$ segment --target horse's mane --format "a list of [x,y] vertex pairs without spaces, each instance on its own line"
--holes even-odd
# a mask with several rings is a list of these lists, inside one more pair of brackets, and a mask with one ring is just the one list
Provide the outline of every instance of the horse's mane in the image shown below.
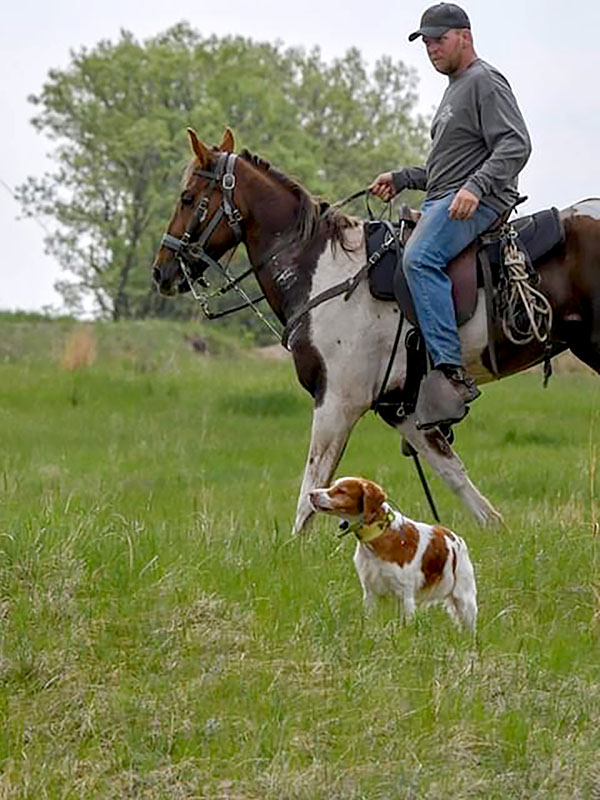
[[[239,153],[240,157],[262,172],[267,174],[284,187],[292,192],[299,202],[300,208],[297,220],[297,232],[301,242],[308,242],[315,236],[323,220],[327,226],[327,232],[334,246],[337,242],[346,250],[353,250],[356,246],[349,244],[346,233],[349,229],[354,228],[360,223],[360,219],[341,213],[338,209],[333,209],[329,203],[313,196],[300,182],[286,175],[260,156],[252,153],[246,148]],[[196,158],[192,158],[185,168],[182,177],[181,185],[183,189],[187,186],[197,166]]]
[[351,249],[347,242],[346,233],[347,229],[356,227],[360,220],[334,210],[330,213],[326,213],[330,207],[329,203],[313,196],[308,191],[300,182],[288,176],[273,166],[266,160],[257,155],[252,153],[247,149],[243,149],[238,155],[259,170],[274,178],[279,184],[290,190],[299,201],[300,205],[297,224],[298,233],[302,242],[309,241],[316,233],[320,223],[324,218],[328,227],[328,232],[333,243],[338,243],[345,249]]

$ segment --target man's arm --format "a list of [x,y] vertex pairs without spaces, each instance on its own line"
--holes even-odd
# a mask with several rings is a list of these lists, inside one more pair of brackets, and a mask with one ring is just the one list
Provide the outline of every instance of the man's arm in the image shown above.
[[413,167],[408,167],[398,171],[392,172],[392,178],[396,191],[399,192],[405,189],[426,190],[426,172],[425,167],[419,166]]
[[390,200],[399,192],[407,188],[416,189],[425,189],[426,178],[424,167],[410,167],[396,172],[388,172],[380,174],[372,183],[369,187],[370,192],[379,197],[386,202]]
[[478,170],[466,181],[463,187],[480,199],[486,195],[499,193],[512,181],[525,165],[531,153],[531,141],[524,121],[513,94],[508,84],[498,82],[482,99],[480,109],[481,129],[486,144],[491,154]]

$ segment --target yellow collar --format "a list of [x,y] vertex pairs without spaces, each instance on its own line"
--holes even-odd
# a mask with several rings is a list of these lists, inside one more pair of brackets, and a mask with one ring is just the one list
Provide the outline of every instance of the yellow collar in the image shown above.
[[355,523],[356,527],[351,526],[351,529],[355,534],[358,540],[363,543],[367,543],[374,540],[382,535],[389,527],[395,519],[395,513],[389,508],[386,513],[385,519],[377,521],[368,525],[361,523]]

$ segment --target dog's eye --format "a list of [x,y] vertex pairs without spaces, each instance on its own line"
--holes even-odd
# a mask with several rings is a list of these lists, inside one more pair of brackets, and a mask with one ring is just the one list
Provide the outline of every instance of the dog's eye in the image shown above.
[[336,491],[332,496],[340,499],[344,499],[348,497],[349,495],[348,491],[344,488],[343,487],[336,490]]
[[192,192],[185,190],[181,195],[181,204],[185,206],[189,206],[193,204],[194,200],[194,196]]

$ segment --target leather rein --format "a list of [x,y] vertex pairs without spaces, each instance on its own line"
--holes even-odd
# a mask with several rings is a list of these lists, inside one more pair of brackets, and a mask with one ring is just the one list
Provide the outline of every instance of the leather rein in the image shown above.
[[[281,242],[256,265],[249,268],[236,278],[232,276],[227,267],[206,253],[205,246],[224,216],[236,236],[236,247],[243,239],[242,229],[243,217],[234,204],[233,193],[236,183],[234,168],[237,154],[222,153],[219,158],[214,172],[198,169],[192,173],[209,179],[209,186],[202,196],[181,238],[165,233],[161,240],[161,246],[171,250],[178,262],[194,298],[200,302],[203,312],[208,319],[214,319],[250,307],[271,331],[285,348],[289,349],[288,338],[296,324],[314,307],[344,292],[346,301],[382,253],[373,254],[367,262],[355,275],[319,294],[296,312],[285,327],[282,336],[262,313],[256,304],[264,299],[264,295],[252,300],[238,284],[253,271],[257,273],[269,261],[290,245],[293,239]],[[191,274],[192,265],[200,261],[214,267],[226,278],[226,284],[217,291],[216,296],[220,296],[233,289],[245,300],[243,304],[219,313],[212,312],[209,307],[208,298],[197,292],[194,285],[196,281],[205,287],[209,285],[202,276],[194,279]],[[196,243],[191,242],[192,235],[206,220],[210,198],[216,187],[221,190],[221,202],[218,210],[205,227]],[[375,405],[375,410],[381,400],[397,350],[404,319],[402,313],[385,378]],[[327,216],[353,200],[365,195],[370,218],[372,216],[368,202],[368,189],[363,189],[328,207],[322,216]],[[424,489],[435,519],[439,522],[439,517],[419,461],[417,452],[413,450],[412,454]],[[396,236],[392,235],[385,240],[383,249],[388,249],[396,240]]]
[[[243,237],[243,216],[235,205],[233,194],[236,184],[234,169],[238,156],[234,153],[221,153],[214,170],[193,169],[192,174],[209,179],[209,185],[202,195],[181,237],[176,237],[168,233],[163,234],[160,245],[172,251],[195,300],[199,301],[203,312],[208,319],[216,319],[250,307],[283,345],[288,350],[288,334],[298,321],[313,307],[336,295],[354,288],[364,273],[335,286],[332,293],[327,292],[317,296],[308,306],[301,309],[286,326],[282,336],[256,305],[266,298],[264,294],[251,299],[239,284],[253,272],[257,273],[268,262],[289,246],[293,240],[287,239],[281,242],[256,265],[251,266],[236,278],[229,272],[228,267],[208,254],[205,249],[213,233],[224,217],[234,234],[236,242],[229,261]],[[208,283],[203,276],[193,277],[193,268],[199,261],[217,269],[226,279],[225,284],[209,296],[196,291],[196,283],[208,288]],[[222,296],[231,290],[235,291],[245,300],[243,304],[215,313],[210,309],[208,300]],[[206,222],[210,200],[215,188],[221,191],[221,202],[216,212],[208,221],[196,243],[191,240],[197,229]],[[325,217],[356,198],[367,194],[367,190],[361,190],[327,208],[323,215]]]
[[[264,299],[264,294],[252,299],[239,284],[250,274],[264,264],[267,259],[263,259],[257,268],[251,267],[235,278],[229,271],[228,265],[237,247],[243,238],[243,216],[235,205],[233,194],[236,184],[234,169],[238,156],[234,153],[222,153],[219,157],[214,172],[195,168],[192,174],[209,179],[209,185],[202,195],[180,239],[166,232],[161,239],[161,247],[165,247],[173,252],[194,298],[200,302],[203,312],[208,319],[216,319],[246,308],[250,307],[267,327],[280,339],[280,334],[256,305]],[[205,248],[210,238],[224,217],[235,236],[236,243],[227,265],[222,264],[207,253]],[[192,273],[193,267],[199,262],[203,262],[209,267],[214,267],[225,277],[226,283],[211,295],[206,296],[196,290],[195,283],[208,288],[208,283],[203,276],[194,277]],[[242,304],[218,313],[211,311],[209,304],[209,299],[223,295],[233,289],[245,300]],[[218,209],[208,221],[196,242],[191,241],[193,234],[207,219],[210,200],[215,188],[221,191],[221,201]],[[269,254],[268,258],[272,258],[276,254]],[[288,241],[279,250],[288,245]]]

